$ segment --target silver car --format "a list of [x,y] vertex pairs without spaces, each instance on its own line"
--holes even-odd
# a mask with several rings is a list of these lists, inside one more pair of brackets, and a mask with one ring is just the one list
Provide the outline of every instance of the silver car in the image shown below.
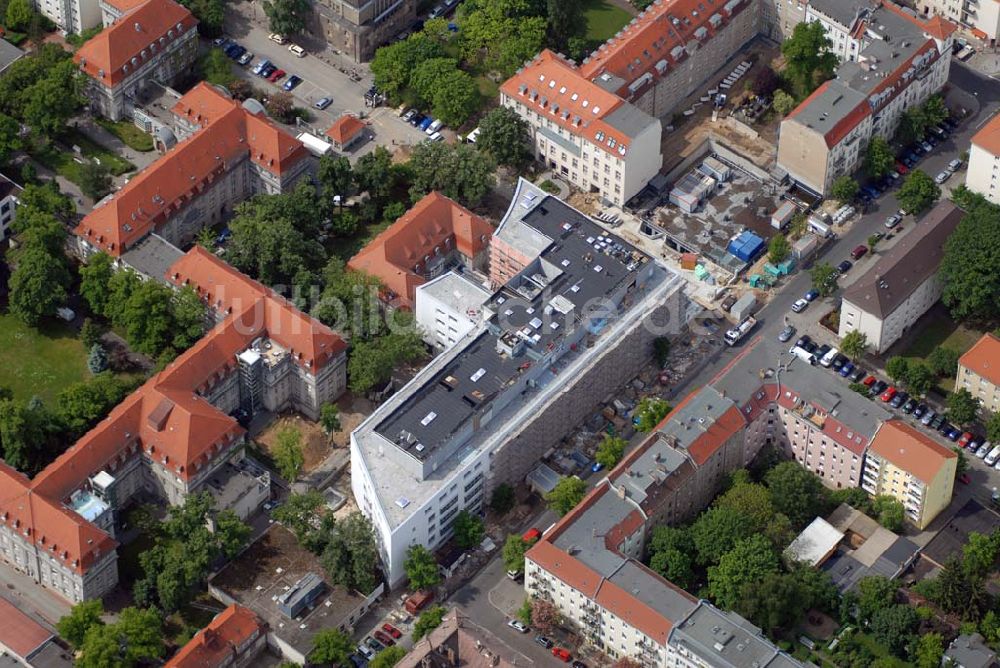
[[796,329],[792,325],[788,325],[782,329],[778,336],[778,340],[783,343],[788,341],[796,334]]
[[947,171],[943,171],[938,173],[934,179],[936,184],[941,185],[943,184],[950,178],[951,174]]

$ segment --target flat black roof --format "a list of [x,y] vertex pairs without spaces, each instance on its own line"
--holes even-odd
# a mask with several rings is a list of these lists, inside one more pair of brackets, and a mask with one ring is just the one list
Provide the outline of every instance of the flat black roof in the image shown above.
[[[596,334],[608,319],[594,301],[612,295],[619,287],[635,279],[640,267],[651,259],[626,242],[609,234],[586,216],[551,195],[543,200],[521,221],[552,240],[537,259],[490,298],[487,305],[496,314],[487,322],[487,328],[445,367],[412,393],[397,410],[376,426],[375,431],[423,461],[478,412],[486,411],[490,403],[532,366],[533,356],[559,345],[572,323],[582,320]],[[512,344],[521,342],[528,352],[515,357],[497,352],[500,339]]]

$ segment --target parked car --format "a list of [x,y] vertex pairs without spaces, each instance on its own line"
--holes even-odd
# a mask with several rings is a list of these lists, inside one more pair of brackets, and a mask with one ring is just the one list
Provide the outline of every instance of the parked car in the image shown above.
[[931,421],[928,427],[936,431],[938,430],[945,421],[945,416],[941,414],[937,414]]
[[426,116],[417,127],[422,131],[426,131],[426,129],[436,120],[429,116]]
[[582,661],[577,659],[578,660],[573,660],[571,664],[572,668],[588,668],[586,663]]
[[796,331],[792,325],[786,325],[781,331],[778,336],[778,340],[783,343],[789,341]]
[[553,656],[560,660],[564,662],[569,662],[571,659],[571,654],[566,648],[556,647],[552,648],[552,652]]
[[375,657],[375,652],[363,643],[357,646],[356,651],[360,654],[366,659],[370,660]]
[[973,439],[973,435],[969,432],[964,432],[960,437],[957,443],[961,448],[966,448]]
[[895,163],[895,168],[899,173],[904,175],[908,173],[909,169],[903,161],[901,160]]
[[959,482],[965,485],[971,484],[971,478],[968,473],[962,473],[958,478]]
[[275,83],[287,74],[283,69],[278,68],[273,71],[267,78],[269,82]]
[[848,260],[844,260],[838,264],[837,269],[840,274],[844,274],[851,269],[853,265],[851,261]]
[[507,624],[510,628],[514,629],[521,633],[529,633],[529,628],[525,624],[518,620],[512,618]]
[[975,456],[981,459],[985,459],[987,455],[988,455],[992,448],[991,444],[985,443],[978,448],[975,452]]
[[411,108],[404,113],[401,118],[404,122],[408,122],[417,114],[417,110]]
[[928,406],[920,402],[913,410],[913,416],[918,419],[922,418],[926,414],[928,410]]
[[890,385],[880,396],[881,401],[888,403],[896,396],[897,392],[896,388]]
[[269,60],[265,58],[259,61],[251,70],[253,74],[257,75],[261,75],[264,69],[271,64]]
[[291,91],[301,83],[302,79],[296,75],[292,75],[287,79],[283,85],[283,89],[286,91]]
[[238,64],[245,66],[251,62],[255,56],[252,52],[247,51],[241,56],[237,60]]
[[862,382],[866,387],[870,388],[877,382],[877,378],[872,375],[868,375]]
[[957,441],[961,434],[961,432],[958,428],[949,425],[949,429],[947,431],[944,435],[950,440],[954,442]]
[[364,639],[364,643],[376,653],[377,653],[385,649],[384,645],[374,638],[370,636],[368,636]]
[[825,368],[829,368],[833,364],[834,360],[839,354],[839,350],[835,348],[831,347],[820,359],[820,364]]
[[259,76],[266,79],[270,77],[274,72],[278,70],[277,66],[273,64],[268,64],[259,71]]
[[332,104],[332,99],[328,97],[323,97],[318,100],[314,105],[316,109],[324,110]]
[[892,407],[896,408],[900,408],[909,398],[908,393],[904,392],[898,392],[889,402]]
[[305,57],[306,51],[300,46],[296,44],[290,44],[287,49],[294,55],[299,58]]
[[927,407],[925,414],[921,418],[921,423],[925,426],[930,426],[931,422],[936,418],[936,412]]
[[936,184],[941,185],[945,183],[949,179],[952,174],[947,171],[942,171],[937,174],[934,179]]
[[536,643],[548,649],[553,647],[554,642],[543,635],[536,635],[534,639]]
[[423,122],[426,117],[423,114],[419,112],[411,118],[409,122],[411,126],[418,127]]
[[820,295],[819,291],[815,289],[812,289],[806,292],[803,298],[808,302],[811,302],[816,300]]
[[884,225],[887,229],[891,229],[898,225],[902,218],[897,214],[893,214],[886,219]]
[[948,167],[949,171],[953,173],[957,172],[961,168],[963,164],[962,160],[957,158],[950,161]]
[[809,303],[807,300],[801,298],[796,300],[791,307],[791,310],[795,313],[800,313],[804,311],[808,307]]
[[889,387],[888,383],[884,381],[878,380],[870,388],[870,393],[873,397],[880,395]]
[[402,633],[399,629],[392,625],[388,623],[382,623],[382,629],[392,637],[398,639],[402,637]]
[[279,44],[283,45],[288,41],[285,37],[279,34],[275,33],[271,33],[268,38],[273,41]]
[[850,376],[853,371],[855,367],[853,363],[848,361],[839,369],[839,375],[846,378]]
[[384,632],[380,630],[375,630],[372,635],[382,644],[387,647],[393,646],[396,642],[389,635]]
[[860,382],[867,377],[868,373],[864,368],[856,366],[854,370],[850,375],[850,380],[855,383]]
[[832,348],[829,344],[822,344],[815,352],[818,358],[822,359]]
[[868,247],[865,245],[859,245],[853,249],[851,253],[851,257],[856,261],[865,255],[868,251]]
[[837,354],[834,358],[831,366],[832,370],[838,373],[849,360],[845,355],[841,354]]
[[917,400],[913,398],[909,398],[903,406],[902,404],[901,410],[906,414],[910,414],[914,411],[918,404]]

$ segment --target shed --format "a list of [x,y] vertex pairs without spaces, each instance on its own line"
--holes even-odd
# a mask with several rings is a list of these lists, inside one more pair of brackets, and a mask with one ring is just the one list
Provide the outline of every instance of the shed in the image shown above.
[[756,310],[757,304],[757,300],[754,294],[749,292],[745,294],[731,307],[730,312],[734,317],[737,322],[740,322],[748,316],[753,314]]
[[772,228],[780,230],[785,228],[791,221],[794,217],[797,211],[796,205],[789,201],[784,201],[771,216],[771,224]]
[[727,249],[730,254],[742,261],[748,263],[752,262],[764,250],[765,244],[764,239],[749,230],[745,230],[730,241],[729,245]]
[[355,116],[349,114],[345,114],[338,119],[325,133],[332,141],[334,148],[341,151],[347,151],[352,148],[364,138],[364,132],[366,125]]
[[810,234],[806,234],[792,244],[791,252],[793,257],[802,262],[809,258],[815,251],[819,244],[819,239],[816,235]]
[[325,591],[325,583],[317,574],[309,572],[277,598],[278,609],[286,616],[293,619],[299,616],[301,612],[312,604]]
[[716,158],[710,156],[705,159],[699,167],[698,171],[705,175],[713,178],[720,182],[724,182],[728,181],[732,174],[732,169],[727,165]]
[[703,200],[713,192],[716,184],[715,179],[694,171],[688,173],[674,184],[668,199],[686,213],[692,213],[697,210]]

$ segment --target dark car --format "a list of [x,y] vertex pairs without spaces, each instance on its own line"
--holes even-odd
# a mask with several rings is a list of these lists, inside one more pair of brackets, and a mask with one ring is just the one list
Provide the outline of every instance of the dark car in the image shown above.
[[928,407],[926,404],[920,403],[913,410],[913,416],[918,419],[923,417],[927,413]]
[[355,668],[367,668],[368,662],[365,658],[356,653],[352,653],[349,657],[349,659]]
[[944,420],[936,427],[937,431],[943,435],[946,435],[953,427],[948,421]]
[[795,345],[799,347],[805,348],[805,346],[812,342],[811,337],[807,335],[803,335],[797,340]]
[[268,64],[259,72],[259,76],[266,79],[271,77],[278,69],[277,65],[272,64]]
[[874,396],[881,395],[890,385],[884,381],[878,380],[870,387],[870,394]]
[[856,367],[853,372],[850,376],[850,380],[855,383],[860,382],[868,375],[868,371],[861,367]]
[[831,346],[828,344],[823,344],[815,353],[817,357],[821,359],[831,350]]
[[945,421],[945,416],[938,414],[937,413],[927,426],[933,430],[938,430]]
[[846,378],[850,376],[855,367],[852,362],[848,361],[843,365],[839,371],[839,375]]
[[573,660],[571,664],[572,668],[588,668],[586,663],[578,659],[574,660]]
[[411,118],[409,122],[412,126],[416,127],[426,119],[426,116],[420,113],[417,113]]
[[543,635],[536,635],[534,639],[536,643],[548,649],[552,648],[554,644],[552,640]]
[[367,636],[364,641],[367,646],[376,653],[380,652],[385,649],[384,645],[374,638]]
[[844,260],[836,266],[839,273],[844,274],[852,268],[853,264],[848,260]]
[[301,83],[302,79],[296,75],[292,75],[287,79],[283,85],[283,89],[286,91],[291,91]]
[[809,343],[805,344],[802,348],[811,354],[815,354],[818,351],[819,347],[815,342],[810,341]]
[[857,260],[864,256],[868,251],[868,247],[865,245],[859,245],[853,249],[851,253],[852,257]]
[[845,355],[841,354],[837,354],[834,358],[832,362],[831,367],[834,372],[839,372],[842,367],[849,361]]
[[820,296],[820,292],[815,289],[810,289],[803,297],[807,302],[811,302],[816,300]]
[[904,392],[899,392],[891,399],[890,404],[892,407],[899,408],[909,399],[908,393]]
[[958,440],[962,433],[960,430],[952,426],[951,428],[945,435],[948,439],[954,442]]
[[904,403],[901,408],[904,413],[909,414],[913,413],[916,408],[918,404],[916,400],[911,398]]
[[386,633],[379,629],[373,632],[373,636],[381,643],[387,647],[394,645],[395,641]]

